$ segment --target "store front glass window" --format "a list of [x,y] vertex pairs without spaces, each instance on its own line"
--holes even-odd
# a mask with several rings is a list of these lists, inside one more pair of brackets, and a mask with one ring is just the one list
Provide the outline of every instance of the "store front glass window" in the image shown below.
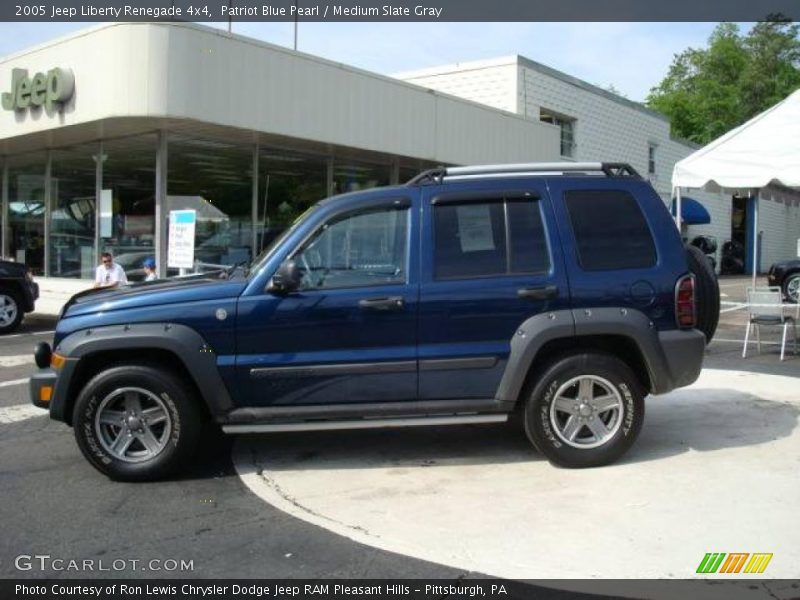
[[253,146],[241,146],[216,140],[196,139],[173,135],[169,138],[168,158],[167,201],[163,211],[167,218],[171,210],[196,210],[196,216],[194,257],[199,270],[209,270],[218,265],[232,265],[253,259],[251,210],[253,176],[252,172]]
[[45,187],[46,153],[36,153],[36,154],[8,157],[8,199],[7,216],[9,243],[9,258],[17,262],[25,264],[31,269],[34,275],[42,275],[44,271],[44,239]]
[[100,204],[100,227],[101,249],[112,253],[116,262],[124,268],[129,281],[143,281],[145,276],[142,263],[148,258],[155,258],[155,180],[157,135],[152,134],[106,141],[103,146],[103,181]]
[[51,220],[49,240],[50,246],[50,277],[91,278],[96,265],[95,244],[96,161],[100,159],[100,145],[98,143],[54,150],[52,157],[50,199],[51,197]]
[[279,148],[261,147],[259,157],[259,178],[257,240],[259,250],[264,248],[311,206],[326,197],[327,161],[324,157],[288,152]]
[[387,164],[383,165],[367,163],[354,160],[336,158],[334,165],[334,194],[346,193],[388,185],[390,181],[391,167]]

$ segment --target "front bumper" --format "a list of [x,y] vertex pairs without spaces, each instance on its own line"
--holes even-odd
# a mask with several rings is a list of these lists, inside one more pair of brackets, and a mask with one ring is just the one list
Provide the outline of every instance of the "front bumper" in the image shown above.
[[55,396],[55,389],[57,378],[57,374],[55,370],[51,368],[43,368],[36,371],[30,379],[29,384],[30,397],[33,405],[41,408],[50,409],[52,401]]

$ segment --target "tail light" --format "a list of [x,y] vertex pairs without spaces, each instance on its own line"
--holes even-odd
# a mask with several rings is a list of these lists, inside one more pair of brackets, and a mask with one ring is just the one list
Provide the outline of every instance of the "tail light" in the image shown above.
[[676,285],[675,292],[675,307],[676,323],[679,328],[691,328],[696,326],[695,275],[689,274],[679,279]]

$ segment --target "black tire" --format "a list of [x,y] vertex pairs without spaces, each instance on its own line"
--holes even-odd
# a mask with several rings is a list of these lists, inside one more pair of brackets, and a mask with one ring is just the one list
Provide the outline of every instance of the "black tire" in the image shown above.
[[[568,355],[556,360],[537,374],[525,390],[524,427],[527,436],[541,454],[554,465],[570,468],[583,468],[607,465],[619,459],[634,443],[642,427],[644,416],[644,394],[641,384],[627,364],[611,355],[594,352]],[[571,383],[577,379],[590,380],[592,393],[606,389],[616,392],[617,407],[604,412],[593,412],[591,416],[581,413],[586,405],[589,410],[594,402],[582,402],[576,398],[575,403],[581,409],[569,415],[553,408],[558,396],[559,404],[580,391],[581,382]],[[585,419],[577,426],[575,438],[570,443],[564,435],[568,435],[566,423],[573,415],[577,419]],[[608,432],[608,438],[604,441],[588,428],[595,427],[601,422]]]
[[697,323],[696,328],[704,333],[707,345],[712,339],[718,326],[720,311],[720,292],[717,278],[706,257],[698,248],[691,246],[686,246],[687,261],[690,272],[695,275],[695,290],[697,317]]
[[[0,335],[10,333],[16,330],[19,326],[23,318],[23,310],[19,295],[16,290],[4,287],[0,287],[0,311],[3,311],[0,315]],[[7,311],[13,311],[14,316],[7,320],[3,318],[7,314]]]
[[[78,396],[74,409],[73,426],[78,445],[84,455],[94,467],[112,479],[120,481],[149,481],[161,479],[176,472],[194,453],[198,445],[204,425],[204,413],[189,389],[173,373],[148,365],[118,365],[101,372],[88,382]],[[132,422],[122,418],[119,426],[98,423],[98,412],[100,408],[106,416],[120,412],[111,408],[122,408],[123,418],[128,410],[127,396],[114,393],[127,388],[137,388],[140,408],[150,406],[167,416],[162,422],[148,426],[146,422],[147,408],[136,414],[145,416]],[[131,454],[121,458],[112,453],[110,448],[115,429],[119,427],[119,436],[123,436],[126,429],[138,424],[143,428],[126,437],[133,438],[128,449],[121,452]],[[145,426],[147,433],[153,433],[156,451],[150,451],[142,440]],[[142,456],[133,456],[138,451]]]
[[[800,272],[794,272],[786,276],[783,282],[783,293],[788,302],[796,303],[800,302],[800,289],[797,287],[800,282]],[[791,282],[793,284],[794,292],[790,293],[789,287]]]

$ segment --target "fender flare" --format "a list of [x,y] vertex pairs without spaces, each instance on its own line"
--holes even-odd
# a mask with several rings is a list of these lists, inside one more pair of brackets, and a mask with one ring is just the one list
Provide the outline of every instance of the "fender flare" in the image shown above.
[[[548,342],[558,339],[579,338],[585,336],[611,335],[626,338],[633,342],[644,360],[650,385],[650,391],[655,394],[666,393],[676,386],[659,334],[651,320],[639,310],[623,307],[604,307],[555,311],[542,313],[528,319],[520,325],[511,341],[509,358],[495,397],[498,402],[507,405],[512,405],[517,402],[530,369],[542,347]],[[689,385],[681,380],[679,385]],[[695,336],[691,336],[690,344],[694,340]],[[671,332],[665,332],[669,338]]]
[[185,325],[168,323],[148,323],[144,324],[115,325],[77,331],[64,338],[54,350],[66,359],[57,379],[51,404],[51,417],[58,420],[67,420],[67,397],[71,381],[80,360],[90,355],[107,351],[131,350],[134,358],[139,358],[133,350],[154,348],[172,353],[184,366],[192,378],[212,415],[217,416],[228,413],[233,407],[233,402],[218,370],[215,353],[198,332]]

